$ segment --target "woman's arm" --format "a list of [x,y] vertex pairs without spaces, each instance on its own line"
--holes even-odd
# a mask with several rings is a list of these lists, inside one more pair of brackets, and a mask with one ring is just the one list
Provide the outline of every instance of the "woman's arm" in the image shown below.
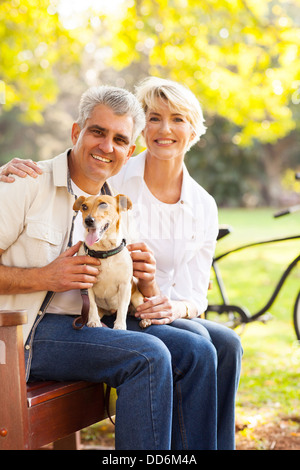
[[14,177],[9,175],[13,174],[21,177],[25,177],[28,175],[35,178],[43,172],[34,161],[30,160],[26,160],[15,158],[4,165],[0,167],[0,181],[4,182],[11,183],[15,181]]
[[151,324],[167,324],[172,323],[175,319],[185,318],[189,319],[197,317],[198,313],[198,310],[196,306],[193,302],[189,300],[175,301],[170,300],[167,296],[161,294],[150,298],[146,298],[144,304],[137,307],[136,312],[136,317],[143,319],[151,319]]

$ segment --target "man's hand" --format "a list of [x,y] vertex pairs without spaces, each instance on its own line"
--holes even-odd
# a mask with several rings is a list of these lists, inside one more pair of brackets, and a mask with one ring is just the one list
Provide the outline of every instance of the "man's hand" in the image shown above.
[[[64,292],[73,289],[87,289],[92,287],[96,283],[99,272],[98,268],[101,263],[98,259],[87,256],[73,256],[78,252],[82,242],[78,242],[77,244],[69,248],[53,261],[49,264],[40,268],[22,268],[5,266],[0,264],[0,294],[21,294],[42,291]],[[0,257],[4,251],[0,250]]]
[[41,275],[47,283],[47,290],[50,290],[54,292],[62,292],[74,289],[87,289],[92,287],[96,283],[99,272],[98,266],[102,263],[99,259],[87,256],[73,256],[78,252],[82,242],[78,242],[77,244],[69,248],[51,263],[41,269]]
[[155,258],[153,253],[145,243],[135,243],[127,246],[131,256],[133,263],[133,275],[137,278],[138,282],[138,287],[140,291],[144,296],[149,297],[153,296],[158,294],[159,292],[155,279],[156,267],[156,263]]

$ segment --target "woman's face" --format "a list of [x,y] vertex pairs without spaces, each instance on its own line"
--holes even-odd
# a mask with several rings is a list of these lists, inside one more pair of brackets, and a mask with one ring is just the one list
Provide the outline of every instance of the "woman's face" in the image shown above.
[[195,134],[190,124],[185,115],[170,109],[166,100],[158,98],[155,104],[155,109],[148,109],[146,113],[146,126],[143,133],[148,151],[153,156],[162,160],[169,160],[178,157],[183,159],[189,145]]

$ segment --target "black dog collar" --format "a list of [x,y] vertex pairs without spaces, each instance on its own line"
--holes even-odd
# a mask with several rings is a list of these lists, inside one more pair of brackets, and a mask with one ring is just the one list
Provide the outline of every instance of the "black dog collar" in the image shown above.
[[123,249],[126,245],[126,241],[124,238],[121,243],[118,247],[111,250],[103,251],[90,250],[84,242],[84,247],[86,254],[87,254],[92,257],[103,259],[107,258],[116,254],[123,250]]

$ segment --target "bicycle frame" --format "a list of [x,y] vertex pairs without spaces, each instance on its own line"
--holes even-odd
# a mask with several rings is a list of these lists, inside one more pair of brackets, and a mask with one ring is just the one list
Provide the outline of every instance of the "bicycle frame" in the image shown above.
[[212,267],[215,273],[216,279],[223,303],[215,305],[208,305],[206,312],[215,312],[219,314],[226,313],[235,312],[239,315],[241,320],[240,323],[249,323],[263,318],[262,317],[272,305],[275,301],[285,281],[300,260],[300,255],[297,256],[287,267],[280,278],[271,296],[263,308],[262,308],[257,312],[251,315],[246,308],[230,304],[218,266],[218,261],[227,256],[233,253],[255,246],[274,243],[291,240],[299,239],[300,235],[295,235],[295,236],[273,239],[250,243],[251,244],[242,245],[217,256],[213,260]]

